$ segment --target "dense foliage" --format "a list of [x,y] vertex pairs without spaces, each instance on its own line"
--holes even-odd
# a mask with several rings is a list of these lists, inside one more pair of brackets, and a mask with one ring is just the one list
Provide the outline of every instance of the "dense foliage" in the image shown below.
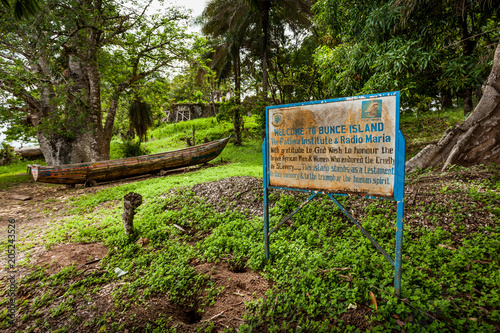
[[387,1],[388,0],[364,2],[346,0],[342,1],[325,0],[316,2],[315,8],[317,24],[327,33],[325,37],[328,42],[318,49],[315,59],[322,71],[323,77],[335,95],[344,96],[382,91],[402,90],[405,104],[412,107],[421,99],[427,97],[440,100],[447,107],[453,97],[463,98],[467,113],[472,110],[472,94],[485,80],[491,67],[495,44],[498,40],[500,5],[498,1]]
[[[321,0],[268,1],[216,0],[208,2],[202,15],[197,21],[206,40],[189,38],[177,24],[188,17],[177,9],[166,6],[164,12],[151,16],[146,15],[149,3],[126,6],[112,0],[101,3],[90,1],[44,2],[34,17],[16,21],[6,9],[1,9],[1,27],[5,38],[2,45],[2,88],[5,93],[0,113],[1,120],[9,124],[9,139],[46,134],[50,140],[71,141],[84,132],[97,134],[99,121],[104,133],[126,133],[128,121],[127,111],[134,90],[152,107],[152,113],[156,121],[162,119],[164,111],[174,103],[184,101],[214,103],[233,96],[238,104],[250,96],[259,96],[262,105],[290,103],[385,91],[401,90],[405,109],[421,112],[463,103],[465,115],[472,111],[473,101],[481,97],[481,87],[491,67],[494,47],[498,40],[500,2],[494,1],[381,0],[365,2],[346,0],[339,1]],[[179,65],[179,59],[190,61],[171,78],[166,68]],[[104,135],[99,140],[101,153],[109,151],[109,136]],[[45,100],[50,101],[42,113],[36,104]],[[232,120],[236,133],[239,126]],[[80,76],[78,66],[85,69]],[[88,40],[96,42],[85,46]],[[28,110],[32,117],[25,117]]]
[[[35,262],[34,256],[26,256],[21,265],[30,272],[19,282],[18,331],[34,331],[42,325],[50,330],[122,332],[126,329],[147,332],[213,331],[237,332],[332,332],[361,331],[390,332],[404,330],[408,332],[496,332],[500,324],[499,272],[498,268],[500,201],[500,173],[497,166],[467,168],[455,167],[445,173],[432,171],[417,173],[406,179],[407,196],[403,258],[402,299],[393,296],[393,268],[362,234],[327,197],[320,196],[306,206],[271,236],[272,261],[265,263],[262,229],[261,147],[255,118],[245,118],[248,130],[247,143],[241,147],[229,144],[220,157],[232,162],[190,172],[97,188],[72,190],[59,199],[51,196],[63,194],[51,185],[39,185],[36,191],[52,193],[39,206],[29,203],[30,217],[39,209],[49,226],[42,231],[36,222],[24,233],[17,246],[20,251],[28,251],[37,243],[51,249],[61,246],[106,245],[107,255],[92,267],[68,266],[52,273],[53,265],[29,266]],[[389,253],[394,247],[395,209],[394,202],[350,197],[339,199]],[[145,144],[153,152],[162,151],[167,144],[185,145],[182,139],[196,125],[198,140],[204,137],[217,138],[226,134],[232,124],[211,119],[198,119],[192,121],[161,126],[151,131],[156,139]],[[461,112],[453,110],[440,115],[430,114],[420,117],[411,114],[403,115],[401,123],[410,147],[433,141],[440,131],[460,120]],[[220,284],[228,282],[216,275],[224,264],[241,274],[251,271],[259,275],[259,284],[268,283],[266,294],[259,297],[252,293],[254,285],[249,284],[230,291]],[[270,196],[272,226],[302,203],[307,194],[276,191]],[[124,236],[121,216],[123,210],[122,197],[130,191],[142,194],[145,203],[138,208],[134,223],[140,239]],[[26,165],[18,165],[7,170],[0,166],[0,180],[11,181]],[[227,325],[232,318],[229,309],[237,306],[244,308],[245,314],[233,321],[234,328]],[[207,313],[225,302],[224,317],[211,318]],[[253,295],[248,302],[228,303],[227,299],[233,295]],[[5,311],[0,313],[0,328],[12,330]],[[137,308],[147,309],[146,318],[136,315]],[[114,271],[118,267],[128,273],[118,277]],[[102,298],[110,301],[104,309],[98,304]],[[210,267],[204,274],[199,271],[200,266]],[[8,301],[3,298],[0,307]],[[5,251],[6,242],[0,248]]]
[[0,86],[5,102],[1,112],[29,114],[31,123],[36,127],[37,137],[48,163],[56,164],[109,158],[109,147],[115,118],[122,96],[136,86],[139,93],[147,93],[147,83],[155,73],[162,72],[179,61],[186,59],[190,51],[188,45],[190,38],[182,25],[187,16],[182,10],[172,7],[166,9],[160,14],[146,15],[149,3],[134,3],[128,7],[117,1],[70,1],[45,2],[33,18],[17,21],[3,11],[0,16],[0,29],[3,37],[0,43]]

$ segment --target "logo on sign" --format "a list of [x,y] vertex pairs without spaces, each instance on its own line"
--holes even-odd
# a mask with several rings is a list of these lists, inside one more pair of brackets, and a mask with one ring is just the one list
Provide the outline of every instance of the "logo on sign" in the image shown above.
[[284,118],[282,113],[280,112],[275,112],[272,117],[272,122],[273,126],[278,127],[284,124]]
[[371,118],[380,118],[382,114],[382,100],[373,100],[369,101],[366,101],[362,102],[362,112],[361,117],[362,119]]

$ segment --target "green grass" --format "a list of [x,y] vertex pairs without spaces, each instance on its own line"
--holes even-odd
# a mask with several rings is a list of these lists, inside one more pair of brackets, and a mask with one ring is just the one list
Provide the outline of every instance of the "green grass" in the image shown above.
[[[209,118],[204,118],[170,124],[168,123],[149,131],[148,136],[149,140],[141,145],[151,154],[183,148],[187,147],[186,138],[192,139],[194,127],[195,131],[195,138],[196,144],[202,144],[204,140],[213,141],[229,136],[233,133],[233,124],[227,121],[219,122],[214,117]],[[242,134],[244,142],[253,142],[257,137],[257,125],[255,117],[245,117],[243,119],[245,128]],[[114,138],[111,143],[111,159],[125,157],[120,155],[119,146],[122,142],[118,138]]]
[[440,139],[447,130],[463,121],[463,109],[449,109],[442,112],[440,116],[437,112],[432,112],[422,113],[417,116],[414,113],[408,112],[402,115],[400,119],[400,127],[405,137],[407,144],[406,158],[409,159],[418,153],[422,148],[431,143],[436,142]]
[[132,191],[141,194],[145,199],[154,198],[164,193],[173,188],[188,186],[203,182],[213,181],[230,177],[244,175],[257,177],[262,176],[262,168],[252,166],[237,164],[231,165],[223,165],[218,167],[203,169],[199,171],[185,174],[172,175],[167,177],[155,178],[105,189],[99,191],[95,194],[91,194],[74,198],[72,204],[75,208],[74,213],[78,213],[86,210],[90,210],[107,201],[122,200],[124,195]]
[[36,160],[34,161],[18,161],[14,163],[8,165],[0,166],[0,188],[6,189],[16,184],[29,181],[31,178],[31,176],[27,174],[27,164],[45,164],[44,160]]
[[[250,130],[242,148],[230,144],[215,162],[216,167],[135,182],[99,190],[95,193],[73,198],[70,204],[74,214],[61,224],[55,224],[43,239],[46,246],[64,242],[103,242],[110,250],[101,263],[104,274],[83,275],[73,266],[51,276],[42,268],[35,268],[21,283],[22,287],[48,291],[29,303],[18,304],[24,319],[37,318],[37,312],[62,293],[85,299],[95,295],[102,286],[114,283],[121,283],[113,295],[114,308],[88,325],[100,327],[134,305],[146,306],[151,297],[161,295],[174,304],[196,311],[211,304],[221,292],[208,277],[197,273],[190,263],[194,260],[216,262],[229,258],[260,273],[272,284],[265,298],[246,304],[245,322],[238,328],[242,332],[282,332],[289,331],[304,332],[361,331],[347,318],[349,304],[371,310],[367,319],[373,332],[404,331],[409,332],[494,332],[500,323],[500,275],[498,257],[500,250],[500,209],[500,173],[496,167],[487,170],[498,175],[484,182],[458,178],[442,185],[432,195],[465,196],[473,201],[474,209],[489,215],[497,224],[480,228],[474,232],[466,232],[459,226],[466,223],[471,206],[466,206],[463,200],[451,200],[449,205],[439,202],[414,202],[415,214],[426,214],[427,221],[439,221],[448,215],[458,225],[447,231],[442,228],[406,227],[403,249],[402,295],[413,308],[393,297],[393,268],[373,246],[327,197],[321,195],[293,217],[293,227],[284,225],[271,236],[272,262],[265,263],[262,227],[262,218],[241,213],[229,208],[221,214],[191,191],[192,185],[242,175],[262,177],[262,151],[260,139]],[[393,254],[395,233],[395,208],[393,202],[342,197],[338,200],[348,208],[357,209],[364,227],[388,253]],[[172,125],[166,125],[153,131],[158,138],[145,145],[152,151],[182,147],[180,139],[195,125],[201,138],[217,127],[217,136],[225,136],[231,125],[206,119]],[[402,118],[402,127],[410,143],[419,144],[441,137],[437,133],[449,124],[434,121],[440,129],[427,131],[434,118],[427,114],[419,126],[409,115]],[[144,203],[138,208],[134,223],[138,235],[129,238],[124,235],[121,217],[123,196],[130,191],[142,194]],[[276,225],[281,218],[303,202],[292,195],[271,195],[271,225]],[[66,316],[78,303],[68,299],[50,312],[53,319]],[[168,320],[158,319],[150,329],[170,329]],[[174,223],[193,230],[193,234],[184,234],[174,227]],[[144,248],[136,243],[138,237],[149,238],[150,244]],[[129,273],[118,279],[113,271],[117,266]],[[430,173],[424,172],[407,181],[412,184]],[[376,311],[368,292],[376,294],[378,307]],[[5,314],[0,314],[0,327],[6,327]],[[77,284],[70,284],[71,277],[81,276]],[[456,167],[451,173],[470,170]],[[183,188],[174,194],[169,194],[172,188]],[[453,120],[456,114],[451,111],[446,116]],[[173,135],[175,130],[180,130],[182,134]],[[221,159],[232,163],[220,164]],[[105,202],[112,205],[100,208]],[[118,326],[110,331],[121,331]]]
[[[219,122],[213,117],[171,124],[165,124],[150,131],[148,135],[150,140],[141,145],[150,153],[156,153],[183,148],[187,146],[185,138],[191,138],[193,127],[195,128],[195,137],[198,144],[203,142],[206,137],[209,141],[232,135],[232,124],[228,122]],[[407,142],[407,159],[411,158],[422,148],[429,143],[437,141],[450,126],[454,126],[462,120],[464,110],[452,109],[442,113],[439,119],[436,112],[423,113],[417,117],[412,113],[403,114],[401,118],[401,127]],[[262,165],[262,143],[255,117],[248,117],[244,116],[245,129],[242,134],[243,140],[243,147],[235,147],[230,143],[218,158],[214,162],[226,161],[254,165]],[[0,188],[8,188],[14,184],[27,181],[30,177],[25,174],[27,164],[44,164],[44,161],[22,161],[8,166],[0,166]],[[122,141],[115,137],[111,142],[111,159],[123,158],[119,148]]]
[[[433,230],[418,228],[405,232],[402,294],[415,308],[438,317],[438,322],[378,289],[393,293],[393,268],[363,235],[343,217],[341,211],[324,195],[306,206],[293,217],[293,228],[283,226],[271,236],[272,262],[265,263],[262,235],[262,218],[248,216],[230,209],[220,214],[189,190],[189,186],[198,182],[223,178],[217,170],[224,170],[224,176],[252,174],[252,168],[231,164],[186,175],[176,175],[158,184],[149,180],[104,190],[75,202],[79,206],[89,208],[107,200],[118,200],[130,189],[142,194],[146,201],[138,209],[134,224],[138,233],[132,240],[123,235],[120,207],[75,215],[48,236],[47,244],[61,242],[104,242],[111,250],[103,265],[110,268],[118,267],[129,272],[123,280],[125,284],[115,294],[116,309],[121,311],[126,310],[130,302],[146,303],[154,295],[167,294],[171,302],[188,307],[193,305],[196,299],[206,305],[214,299],[199,298],[204,289],[213,290],[212,297],[216,297],[217,292],[204,275],[197,274],[189,263],[194,259],[213,262],[229,257],[244,263],[273,283],[265,298],[247,305],[246,321],[239,329],[244,332],[267,330],[281,333],[285,328],[310,332],[331,332],[335,326],[340,331],[356,331],[355,327],[335,319],[346,313],[349,303],[373,309],[370,319],[374,331],[391,332],[403,328],[397,323],[405,322],[405,332],[451,332],[455,331],[494,332],[493,322],[500,323],[500,274],[497,267],[498,262],[500,227],[488,227],[475,233],[463,235],[463,243],[454,250],[439,245],[453,244],[456,234],[437,228]],[[393,202],[365,200],[363,225],[390,254],[394,247],[395,213]],[[276,203],[271,210],[271,224],[275,225],[281,217],[297,207],[302,202],[289,195],[271,197]],[[484,185],[481,191],[473,191],[469,194],[480,201],[500,200],[500,194],[494,190],[483,191]],[[174,223],[196,230],[195,235],[185,235],[174,227]],[[161,196],[170,189],[182,185],[188,187],[174,196]],[[422,206],[423,211],[438,217],[449,212]],[[150,245],[144,248],[135,243],[137,237],[149,238]],[[378,302],[378,311],[371,303],[369,291],[375,292]],[[340,198],[341,203],[348,207],[360,199]],[[110,282],[117,279],[108,273],[105,279]],[[200,239],[194,246],[189,244],[194,238]],[[63,306],[53,311],[62,311],[67,308]]]

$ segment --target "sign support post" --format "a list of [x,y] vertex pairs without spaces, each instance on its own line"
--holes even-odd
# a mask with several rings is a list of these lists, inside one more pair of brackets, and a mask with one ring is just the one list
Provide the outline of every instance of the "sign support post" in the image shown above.
[[[403,237],[404,191],[405,141],[399,128],[400,92],[385,93],[287,105],[266,107],[266,137],[263,144],[264,229],[265,259],[270,260],[270,235],[318,194],[325,193],[359,229],[394,267],[394,286],[396,295],[401,296],[402,247]],[[397,201],[395,257],[391,257],[362,226],[334,197],[348,195]],[[269,231],[269,188],[310,192],[311,196]]]
[[[263,175],[264,187],[263,185],[264,196],[263,200],[264,200],[264,235],[265,258],[267,262],[270,258],[269,241],[269,204],[268,199],[269,193],[269,189],[267,185],[269,182],[267,168],[268,170],[268,165],[266,157],[264,158],[263,169],[264,167]],[[267,135],[263,143],[263,155],[267,153]]]

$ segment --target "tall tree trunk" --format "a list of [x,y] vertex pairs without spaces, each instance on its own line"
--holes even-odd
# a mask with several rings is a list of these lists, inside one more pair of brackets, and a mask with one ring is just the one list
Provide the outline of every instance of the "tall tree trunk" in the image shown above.
[[106,159],[104,158],[95,157],[100,155],[94,153],[91,148],[94,145],[95,141],[100,139],[93,136],[89,132],[77,134],[74,138],[69,139],[57,133],[46,134],[42,131],[37,131],[37,138],[46,163],[50,166],[55,165],[59,165],[101,160]]
[[[463,56],[466,58],[472,55],[478,40],[472,38],[469,28],[467,20],[468,12],[463,12],[461,18],[461,36],[462,40]],[[467,115],[473,111],[473,86],[468,86],[462,91],[462,95],[464,107],[464,116]],[[466,11],[466,8],[463,9]],[[471,30],[474,31],[474,29]]]
[[484,88],[484,92],[478,104],[475,109],[463,123],[450,130],[442,137],[438,143],[429,145],[413,158],[406,163],[406,171],[411,172],[417,169],[422,169],[439,165],[443,165],[442,169],[444,170],[452,164],[469,165],[478,164],[493,163],[500,164],[500,44],[496,48],[492,69]]
[[441,103],[441,107],[444,111],[444,109],[452,107],[453,105],[452,99],[450,95],[446,92],[441,92],[441,97],[440,101]]
[[240,107],[241,99],[241,82],[240,71],[241,67],[240,62],[240,52],[239,48],[238,48],[233,60],[234,65],[235,85],[235,94],[237,106],[234,108],[233,121],[233,127],[235,136],[234,140],[234,144],[240,146],[242,141],[241,138],[241,105]]
[[[58,119],[57,111],[53,105],[54,94],[50,88],[43,88],[39,107],[29,108],[33,125],[38,126],[37,136],[41,150],[48,165],[58,165],[103,160],[109,159],[109,146],[112,134],[105,135],[102,124],[100,96],[100,81],[95,62],[86,63],[71,54],[69,57],[66,78],[72,82],[68,87],[64,113],[69,121],[65,121],[65,128],[57,130],[52,129],[44,124],[50,124],[53,119]],[[114,117],[114,112],[108,118]]]
[[267,0],[263,0],[265,1],[260,2],[261,6],[260,10],[261,12],[262,28],[263,32],[262,67],[263,74],[262,75],[262,86],[263,90],[262,92],[263,100],[267,102],[268,84],[268,77],[267,66],[268,58],[267,51],[269,39],[269,15],[271,7],[271,1]]

